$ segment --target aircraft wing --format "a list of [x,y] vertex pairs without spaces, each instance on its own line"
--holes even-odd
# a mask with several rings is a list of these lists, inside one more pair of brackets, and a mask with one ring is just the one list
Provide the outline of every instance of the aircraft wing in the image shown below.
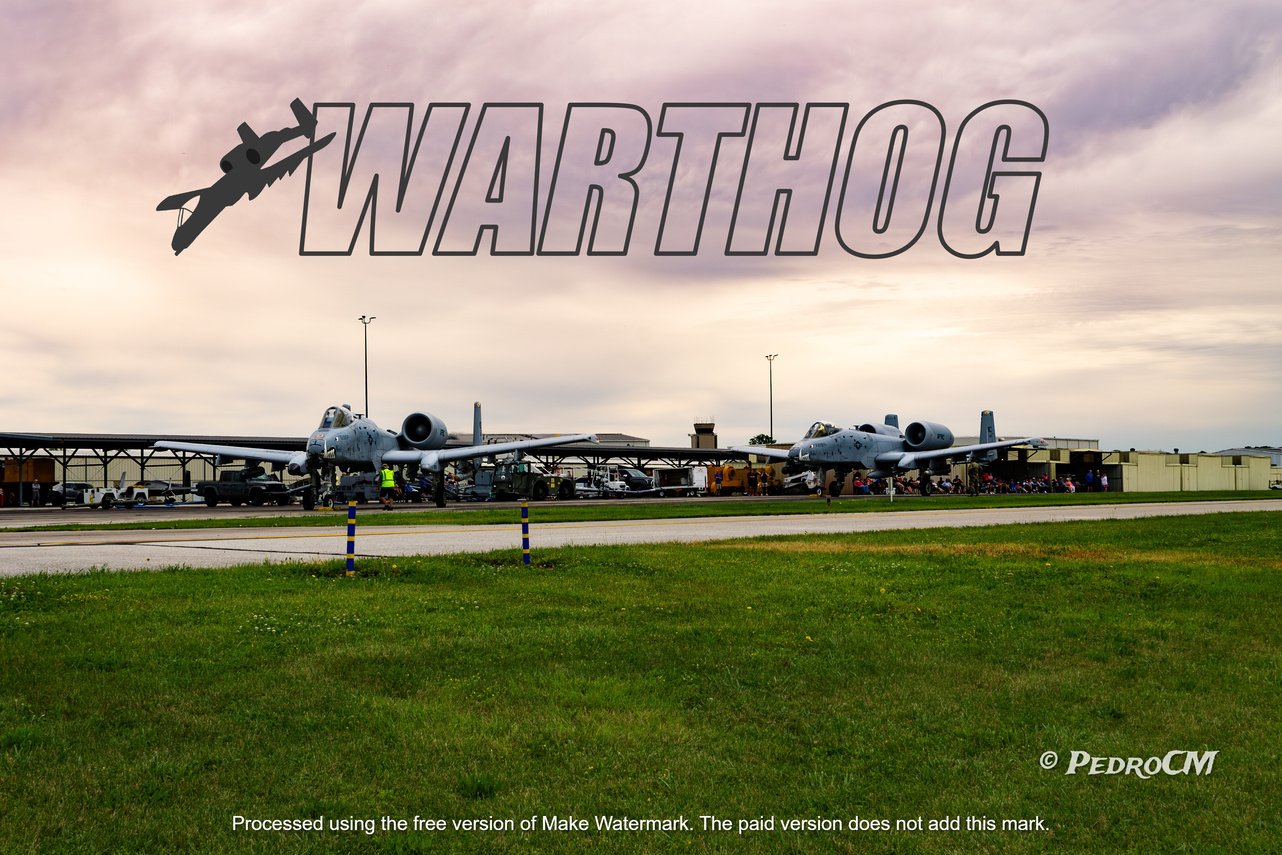
[[[918,468],[922,462],[942,458],[954,458],[977,452],[1020,445],[1030,445],[1034,447],[1041,447],[1046,443],[1040,438],[1026,438],[952,447],[928,451],[905,452],[892,463],[902,469]],[[878,463],[882,462],[883,455],[878,457]]]
[[446,463],[458,460],[490,456],[524,449],[555,446],[579,442],[597,442],[597,436],[590,434],[577,434],[542,438],[428,451],[423,451],[411,449],[390,451],[382,455],[382,461],[390,463],[416,463],[425,468],[434,470]]
[[180,209],[189,201],[205,192],[208,188],[201,189],[172,195],[161,201],[157,207],[156,211],[175,210]]
[[309,157],[314,153],[324,147],[335,137],[336,133],[331,133],[321,139],[301,149],[262,169],[261,173],[265,178],[265,186],[269,186],[279,179],[291,174]]
[[765,457],[782,460],[788,460],[790,455],[790,449],[780,449],[763,446],[731,446],[729,450],[745,454]]
[[159,441],[154,444],[153,448],[195,452],[218,455],[225,458],[272,462],[286,464],[303,452],[302,448],[292,451],[288,450],[268,449],[170,441]]

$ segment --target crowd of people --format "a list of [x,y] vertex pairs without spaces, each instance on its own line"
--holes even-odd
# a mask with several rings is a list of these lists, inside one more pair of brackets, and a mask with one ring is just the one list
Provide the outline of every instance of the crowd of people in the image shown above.
[[1102,492],[1109,492],[1109,480],[1107,474],[1097,470],[1087,470],[1084,474],[1077,476],[1071,474],[1059,476],[1053,479],[1046,475],[1042,476],[1008,480],[993,477],[991,473],[983,473],[980,478],[979,494],[1008,494]]
[[[1098,470],[1088,470],[1082,475],[1065,474],[1052,478],[1047,475],[1015,479],[1007,479],[995,476],[989,471],[972,472],[969,480],[945,475],[931,480],[930,492],[948,494],[992,495],[1003,494],[1071,494],[1079,492],[1109,492],[1108,475]],[[887,480],[883,478],[863,477],[856,475],[851,485],[854,495],[881,495],[887,492]],[[920,493],[921,483],[917,478],[896,476],[894,480],[895,493]]]

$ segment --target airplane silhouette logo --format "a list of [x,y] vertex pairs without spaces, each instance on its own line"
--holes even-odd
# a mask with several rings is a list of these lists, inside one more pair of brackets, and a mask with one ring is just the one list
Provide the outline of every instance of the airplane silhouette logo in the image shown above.
[[[307,158],[327,145],[336,135],[331,133],[272,164],[264,165],[284,143],[297,138],[312,138],[316,128],[316,119],[298,98],[289,104],[298,122],[296,126],[266,133],[260,136],[245,122],[236,129],[243,142],[223,157],[219,163],[224,175],[209,187],[173,195],[161,201],[157,207],[158,211],[179,210],[179,220],[171,245],[176,255],[186,249],[213,219],[226,208],[236,203],[244,195],[253,200],[267,187],[295,171]],[[194,210],[188,210],[185,206],[190,200],[199,197]]]

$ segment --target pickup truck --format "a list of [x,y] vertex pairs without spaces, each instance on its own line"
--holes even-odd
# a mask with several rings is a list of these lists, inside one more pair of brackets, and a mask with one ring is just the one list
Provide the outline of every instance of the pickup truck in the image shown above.
[[217,480],[200,481],[193,487],[192,492],[203,499],[207,507],[214,507],[222,501],[236,507],[246,503],[252,506],[261,506],[271,502],[280,505],[288,505],[292,498],[289,488],[277,478],[266,474],[260,466],[241,470],[222,471]]

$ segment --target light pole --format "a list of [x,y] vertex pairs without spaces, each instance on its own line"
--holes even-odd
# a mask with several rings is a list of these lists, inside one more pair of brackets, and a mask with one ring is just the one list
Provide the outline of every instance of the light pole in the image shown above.
[[364,385],[365,407],[364,415],[369,418],[368,383],[368,326],[374,320],[376,316],[368,316],[362,315],[357,319],[363,324],[364,330]]
[[773,443],[775,439],[773,428],[773,361],[779,355],[777,354],[770,354],[765,356],[768,362],[769,384],[769,435]]

